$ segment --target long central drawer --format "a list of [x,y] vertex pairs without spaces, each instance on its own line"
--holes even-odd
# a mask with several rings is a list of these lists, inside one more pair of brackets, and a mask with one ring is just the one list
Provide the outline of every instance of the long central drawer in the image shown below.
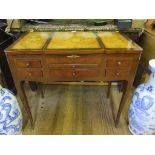
[[46,62],[48,65],[48,67],[64,67],[62,66],[63,64],[65,68],[66,66],[64,65],[69,65],[71,64],[78,65],[78,64],[82,66],[83,65],[90,64],[87,66],[92,65],[100,65],[102,62],[103,58],[101,54],[88,54],[84,55],[86,54],[82,55],[73,54],[71,55],[54,55],[46,57]]

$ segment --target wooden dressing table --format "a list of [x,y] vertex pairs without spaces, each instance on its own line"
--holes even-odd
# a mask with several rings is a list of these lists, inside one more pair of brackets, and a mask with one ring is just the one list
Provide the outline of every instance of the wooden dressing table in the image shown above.
[[138,45],[125,36],[122,35],[118,32],[97,32],[99,33],[91,32],[30,32],[25,34],[14,43],[5,51],[18,93],[24,106],[26,110],[32,126],[33,126],[33,120],[31,112],[25,93],[23,86],[23,81],[32,81],[44,83],[49,84],[56,81],[93,81],[95,82],[104,81],[108,82],[113,81],[119,81],[117,80],[125,81],[125,90],[124,90],[117,114],[115,118],[115,125],[117,125],[119,121],[120,115],[122,111],[133,82],[141,54],[142,50]]

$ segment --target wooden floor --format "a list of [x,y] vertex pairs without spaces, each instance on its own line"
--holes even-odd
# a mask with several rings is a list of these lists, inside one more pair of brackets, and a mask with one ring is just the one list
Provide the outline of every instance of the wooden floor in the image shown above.
[[43,85],[44,92],[45,96],[43,100],[39,92],[32,92],[29,88],[26,84],[26,91],[31,108],[34,120],[35,120],[35,126],[33,131],[30,126],[30,122],[27,120],[27,116],[22,106],[21,101],[20,104],[22,109],[24,121],[23,134],[29,135],[33,134],[46,135],[110,135],[130,134],[129,129],[128,131],[127,116],[128,107],[131,97],[131,93],[129,96],[128,101],[123,112],[121,116],[120,122],[117,128],[115,128],[113,119],[112,115],[111,106],[110,102],[113,101],[115,108],[117,108],[122,94],[118,92],[117,86],[112,86],[111,96],[111,100],[106,98],[107,86],[89,86],[83,85],[85,86],[79,85]]

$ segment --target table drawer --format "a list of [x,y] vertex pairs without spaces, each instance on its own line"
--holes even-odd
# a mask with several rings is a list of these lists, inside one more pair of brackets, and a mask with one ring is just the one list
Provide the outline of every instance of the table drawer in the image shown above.
[[26,79],[24,78],[28,79],[26,78],[33,79],[39,79],[43,77],[43,73],[42,70],[25,70],[27,69],[22,70],[18,69],[17,72],[18,77],[21,78]]
[[106,67],[114,67],[118,68],[119,67],[120,68],[125,67],[130,68],[132,64],[133,60],[132,59],[118,58],[108,58],[106,61]]
[[52,69],[54,70],[50,70],[49,73],[50,78],[56,80],[60,80],[65,81],[74,80],[78,79],[76,80],[97,80],[100,76],[100,71],[97,69],[74,69],[76,70],[72,69]]
[[20,59],[16,59],[15,62],[16,66],[22,68],[38,68],[42,67],[41,60],[26,60]]
[[50,67],[50,64],[101,64],[101,63],[103,59],[101,54],[96,54],[90,55],[92,54],[86,55],[78,55],[74,54],[76,55],[72,54],[74,55],[55,55],[47,57],[46,60],[47,63]]
[[129,71],[128,70],[124,70],[110,69],[106,69],[105,73],[106,77],[113,77],[117,79],[118,78],[122,78],[130,76],[129,75]]
[[100,76],[100,72],[99,69],[95,68],[97,69],[93,68],[95,69],[76,69],[75,72],[75,76],[76,78],[89,79],[95,79],[99,77]]

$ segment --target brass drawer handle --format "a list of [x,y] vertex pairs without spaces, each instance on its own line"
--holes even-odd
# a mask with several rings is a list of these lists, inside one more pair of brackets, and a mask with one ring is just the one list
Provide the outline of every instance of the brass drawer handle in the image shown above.
[[77,55],[70,55],[65,57],[75,59],[81,57]]

